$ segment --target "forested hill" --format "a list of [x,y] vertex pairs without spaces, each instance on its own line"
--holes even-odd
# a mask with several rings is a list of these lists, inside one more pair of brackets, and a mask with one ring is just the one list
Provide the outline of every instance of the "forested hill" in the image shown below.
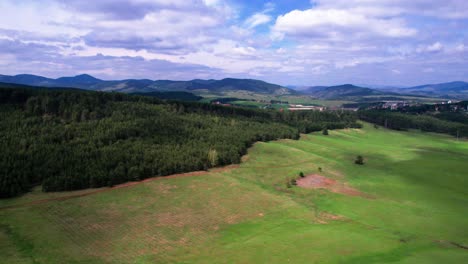
[[62,89],[22,88],[11,88],[14,85],[4,85],[10,88],[0,88],[0,183],[0,197],[11,197],[27,191],[33,186],[41,184],[44,191],[60,191],[105,186],[152,177],[206,169],[211,167],[240,162],[241,157],[253,142],[285,138],[298,139],[300,131],[304,133],[329,128],[357,127],[355,113],[317,112],[284,112],[236,108],[192,102],[170,102],[151,97],[124,94]]
[[392,111],[384,109],[376,109],[360,110],[358,113],[360,119],[395,130],[420,129],[421,131],[443,133],[452,135],[456,137],[463,137],[468,138],[468,114],[464,111],[467,107],[467,102],[461,102],[447,105],[425,105],[407,108],[396,111]]
[[302,91],[304,93],[316,96],[317,97],[325,99],[340,99],[350,97],[359,97],[375,95],[396,95],[396,93],[383,92],[378,90],[362,87],[355,86],[350,84],[344,84],[344,85],[325,87],[321,86],[315,87],[311,87]]
[[278,85],[265,82],[260,80],[227,78],[220,80],[202,80],[198,79],[186,81],[158,80],[140,79],[114,80],[101,80],[86,74],[79,75],[72,77],[63,77],[55,79],[39,76],[27,74],[14,75],[16,76],[0,75],[0,82],[34,86],[55,87],[67,87],[98,91],[114,91],[128,93],[143,93],[159,91],[187,91],[206,90],[212,92],[247,91],[252,93],[280,95],[295,94],[294,90]]

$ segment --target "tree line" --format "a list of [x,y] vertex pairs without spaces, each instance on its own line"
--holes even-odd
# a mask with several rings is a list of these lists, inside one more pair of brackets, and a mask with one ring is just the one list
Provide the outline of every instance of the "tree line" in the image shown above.
[[[459,137],[468,137],[468,125],[463,122],[456,122],[443,119],[437,117],[429,114],[423,114],[409,113],[395,112],[387,110],[364,110],[358,111],[359,119],[392,129],[398,130],[419,129],[423,131],[430,132],[444,133]],[[448,113],[450,117],[453,115]],[[447,115],[447,113],[446,113],[442,115]],[[458,114],[452,114],[457,116]]]

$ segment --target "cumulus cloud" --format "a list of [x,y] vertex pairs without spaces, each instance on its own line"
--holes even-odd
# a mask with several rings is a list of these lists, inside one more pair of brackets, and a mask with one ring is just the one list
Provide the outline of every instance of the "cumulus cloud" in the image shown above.
[[171,47],[175,50],[182,46],[196,48],[205,42],[213,40],[213,32],[225,21],[229,11],[217,1],[211,1],[207,2],[200,0],[185,1],[149,0],[112,1],[108,0],[98,1],[92,4],[86,1],[70,0],[72,1],[52,0],[45,0],[44,2],[26,1],[22,3],[7,0],[0,3],[0,9],[4,11],[0,19],[0,28],[12,30],[19,32],[27,32],[30,37],[35,35],[53,37],[65,40],[72,38],[83,38],[90,46],[121,47],[137,49],[159,49],[166,50]]
[[402,19],[392,18],[381,18],[350,10],[344,9],[331,9],[318,7],[305,10],[294,10],[284,15],[278,17],[274,26],[274,32],[278,35],[282,37],[286,35],[298,37],[313,38],[325,38],[339,40],[357,37],[370,37],[374,36],[387,37],[409,37],[416,34],[417,30],[406,26]]
[[459,19],[468,18],[468,1],[462,0],[446,0],[442,1],[436,0],[367,0],[312,0],[311,2],[315,3],[322,8],[331,8],[344,9],[370,16],[393,16],[410,14],[411,15],[418,15],[454,19]]
[[96,25],[90,33],[84,36],[86,43],[93,46],[114,47],[122,47],[130,49],[144,49],[157,51],[170,49],[186,52],[186,49],[199,49],[204,43],[213,41],[213,36],[209,34],[211,30],[215,30],[221,23],[219,18],[206,14],[191,13],[183,14],[174,10],[167,10],[163,9],[145,15],[143,19],[129,23],[125,21],[101,21],[96,23]]
[[[127,78],[178,79],[209,78],[212,76],[221,76],[222,70],[198,64],[186,63],[176,63],[160,59],[145,59],[139,56],[112,56],[100,54],[88,56],[79,56],[75,55],[63,56],[56,56],[57,52],[56,48],[52,46],[31,44],[27,44],[19,42],[0,41],[0,57],[6,60],[0,60],[0,71],[4,74],[30,73],[34,73],[35,70],[41,69],[41,74],[51,77],[69,76],[81,72],[93,74],[105,79],[123,79]],[[18,54],[12,58],[5,57],[4,54]],[[15,67],[10,67],[13,62]]]

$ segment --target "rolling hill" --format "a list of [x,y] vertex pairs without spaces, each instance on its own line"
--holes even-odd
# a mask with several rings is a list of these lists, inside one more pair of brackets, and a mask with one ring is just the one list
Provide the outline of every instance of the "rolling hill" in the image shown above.
[[260,80],[227,78],[220,80],[202,80],[198,79],[187,81],[157,80],[155,81],[147,79],[108,80],[101,80],[86,74],[79,75],[72,77],[64,77],[53,79],[40,76],[25,74],[12,76],[0,75],[0,82],[34,86],[57,87],[68,87],[99,91],[114,91],[128,93],[142,93],[160,91],[187,91],[192,92],[203,91],[207,91],[215,93],[221,93],[231,91],[244,91],[261,94],[282,95],[295,94],[296,91],[279,85],[268,83]]
[[462,98],[468,98],[468,83],[461,81],[457,81],[453,82],[434,84],[430,84],[417,86],[406,88],[402,88],[397,91],[401,92],[431,96],[447,97]]
[[350,84],[343,84],[345,85],[332,86],[326,87],[328,86],[319,86],[309,87],[301,92],[320,98],[327,99],[339,99],[349,97],[358,97],[380,95],[396,95],[396,93],[392,93],[380,91],[379,90],[362,87],[357,86]]
[[397,96],[404,97],[422,97],[443,98],[466,99],[468,98],[468,83],[461,81],[455,81],[453,82],[434,84],[428,84],[411,87],[390,87],[384,86],[378,87],[376,86],[372,88],[347,84],[335,86],[321,86],[301,87],[298,91],[305,94],[311,95],[318,98],[325,99],[346,99],[360,97],[360,98],[367,97],[377,97],[386,98],[395,97],[391,100],[397,100]]

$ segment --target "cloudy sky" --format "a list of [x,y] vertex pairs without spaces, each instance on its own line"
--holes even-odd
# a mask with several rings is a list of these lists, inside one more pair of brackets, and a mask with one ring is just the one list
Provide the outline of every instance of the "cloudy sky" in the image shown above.
[[84,0],[0,0],[0,74],[10,75],[28,73],[50,77],[69,76],[86,73],[105,79],[145,78],[182,80],[232,77],[260,79],[285,85],[326,85],[346,83],[384,85],[410,85],[458,80],[468,81],[468,0],[289,0],[267,1],[245,0],[113,0],[88,1]]

